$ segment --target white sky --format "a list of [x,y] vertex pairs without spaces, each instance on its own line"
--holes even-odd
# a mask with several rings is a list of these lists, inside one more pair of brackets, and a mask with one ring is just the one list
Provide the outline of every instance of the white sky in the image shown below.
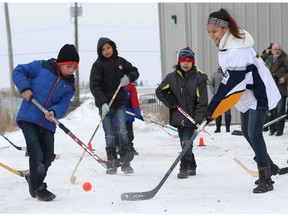
[[[142,192],[151,190],[156,187],[176,158],[181,150],[178,138],[170,136],[155,124],[134,120],[134,145],[139,154],[134,159],[131,164],[134,169],[134,174],[124,175],[119,168],[117,175],[107,175],[103,167],[87,154],[83,159],[75,174],[76,182],[73,186],[70,182],[70,177],[83,151],[81,147],[58,127],[55,136],[55,153],[61,154],[60,159],[54,161],[45,180],[49,190],[56,194],[56,199],[51,202],[44,203],[32,198],[28,191],[28,185],[24,179],[0,167],[0,210],[1,214],[69,214],[77,215],[88,214],[99,215],[108,214],[119,215],[136,214],[155,215],[170,214],[177,215],[181,214],[194,215],[248,215],[257,214],[273,215],[277,214],[288,215],[287,201],[288,197],[287,189],[288,175],[275,176],[271,177],[275,182],[273,191],[263,194],[253,194],[254,182],[257,178],[250,175],[232,159],[236,157],[251,170],[256,171],[257,166],[253,159],[254,155],[249,145],[243,136],[235,136],[225,132],[214,134],[215,126],[209,126],[205,128],[213,135],[214,141],[201,132],[194,142],[194,151],[197,163],[197,175],[184,179],[178,179],[179,163],[155,196],[151,200],[137,201],[122,201],[120,197],[123,192]],[[69,130],[83,142],[87,143],[99,122],[98,110],[90,93],[91,98],[66,117],[60,120]],[[287,138],[288,128],[287,123],[282,137],[269,136],[267,131],[264,135],[270,156],[279,167],[286,167],[288,139]],[[0,162],[5,164],[15,169],[24,170],[28,169],[28,158],[24,156],[25,152],[16,149],[0,136]],[[92,141],[93,150],[100,157],[106,160],[104,132],[101,126]],[[21,130],[4,134],[17,146],[25,146],[25,141]],[[83,183],[89,181],[93,186],[91,192],[85,192],[82,188]],[[206,146],[198,147],[200,137],[202,137]],[[240,125],[232,125],[230,130],[239,129]],[[170,134],[177,135],[177,133],[169,130]],[[221,126],[223,132],[225,126]]]
[[[90,69],[97,57],[96,48],[99,37],[108,37],[116,42],[120,56],[125,58],[138,68],[140,75],[138,82],[142,81],[144,85],[155,85],[161,81],[160,50],[159,33],[158,8],[157,3],[79,3],[83,10],[83,15],[78,17],[79,31],[78,38],[80,61],[79,69],[80,73],[80,84],[89,82]],[[73,19],[70,18],[70,6],[74,4],[65,3],[8,3],[9,10],[14,62],[14,67],[18,64],[27,63],[34,60],[56,58],[59,50],[66,43],[74,43],[75,39]],[[0,45],[0,62],[1,74],[0,89],[10,87],[6,23],[4,8],[4,3],[0,3]]]

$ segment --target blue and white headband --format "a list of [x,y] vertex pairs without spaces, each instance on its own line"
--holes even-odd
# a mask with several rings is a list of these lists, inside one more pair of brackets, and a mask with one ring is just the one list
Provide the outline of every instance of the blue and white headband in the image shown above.
[[227,27],[229,26],[229,22],[228,22],[224,20],[213,17],[209,17],[208,20],[208,24],[214,24],[221,27]]

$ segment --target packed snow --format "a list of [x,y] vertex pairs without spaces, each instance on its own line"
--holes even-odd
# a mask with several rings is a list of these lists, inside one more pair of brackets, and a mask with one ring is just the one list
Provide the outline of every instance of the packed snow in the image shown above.
[[[156,187],[176,158],[181,150],[176,132],[169,130],[170,135],[155,124],[144,121],[137,120],[134,122],[135,148],[139,153],[131,163],[135,173],[126,175],[119,168],[117,175],[107,175],[104,168],[87,153],[83,159],[75,174],[77,178],[75,184],[70,184],[70,177],[77,163],[83,152],[82,148],[58,127],[55,136],[55,153],[61,154],[60,159],[54,161],[45,180],[50,191],[56,194],[56,199],[50,202],[39,201],[29,195],[26,179],[18,176],[0,167],[0,210],[1,214],[19,213],[30,214],[34,213],[57,214],[177,214],[275,214],[287,214],[288,186],[288,174],[273,176],[275,182],[273,191],[262,194],[253,194],[254,182],[257,178],[250,175],[232,159],[236,157],[251,170],[256,171],[256,165],[253,159],[254,154],[243,136],[236,136],[226,132],[223,125],[221,133],[214,133],[215,126],[206,126],[207,131],[214,137],[214,141],[203,133],[199,134],[194,143],[194,151],[198,167],[196,176],[192,176],[187,179],[177,179],[178,165],[158,192],[152,199],[141,201],[122,201],[120,197],[123,192],[137,192],[148,191]],[[84,143],[89,141],[100,120],[97,109],[93,99],[89,99],[65,118],[60,120],[66,127]],[[25,151],[19,151],[0,136],[0,162],[18,170],[28,170],[28,157],[25,157]],[[264,133],[270,155],[276,164],[280,167],[287,167],[288,151],[287,125],[283,136],[277,137]],[[96,154],[106,160],[104,133],[101,125],[92,142],[92,146]],[[5,136],[17,146],[26,146],[21,129],[14,132],[6,132]],[[82,185],[86,182],[92,183],[92,189],[88,192],[83,190]],[[240,125],[232,125],[231,130],[239,130]],[[205,146],[199,146],[199,138],[203,138]]]

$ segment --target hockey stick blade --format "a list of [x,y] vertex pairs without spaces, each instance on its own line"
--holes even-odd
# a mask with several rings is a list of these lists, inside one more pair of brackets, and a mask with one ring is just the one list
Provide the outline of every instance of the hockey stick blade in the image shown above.
[[288,173],[288,167],[284,167],[286,168],[280,168],[279,175],[283,175]]
[[25,170],[23,171],[14,169],[0,162],[0,166],[9,171],[21,177],[23,177],[30,172],[28,171],[30,170]]
[[130,201],[134,201],[145,200],[150,199],[154,197],[165,182],[172,172],[185,153],[187,152],[189,148],[193,143],[193,142],[197,136],[202,130],[206,124],[206,121],[203,121],[196,131],[195,131],[193,135],[190,139],[188,144],[183,148],[181,152],[170,167],[166,173],[157,186],[153,189],[149,191],[143,192],[132,192],[122,193],[121,196],[121,200]]
[[1,132],[0,131],[0,135],[9,142],[12,146],[16,148],[16,149],[22,151],[20,150],[25,151],[26,149],[26,147],[22,147],[18,146],[13,143]]

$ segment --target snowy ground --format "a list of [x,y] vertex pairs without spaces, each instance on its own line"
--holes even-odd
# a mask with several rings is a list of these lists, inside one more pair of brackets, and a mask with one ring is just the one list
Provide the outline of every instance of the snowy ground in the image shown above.
[[[74,185],[70,183],[69,179],[83,151],[81,147],[59,128],[56,133],[55,152],[61,154],[61,158],[53,162],[46,179],[49,189],[56,194],[56,199],[51,202],[41,202],[30,197],[26,180],[0,167],[0,214],[21,213],[29,214],[34,213],[100,214],[104,213],[119,214],[179,214],[224,214],[228,213],[239,214],[287,214],[288,186],[288,175],[272,177],[275,182],[273,191],[265,194],[252,194],[256,178],[251,176],[232,160],[235,156],[249,168],[256,171],[256,165],[252,158],[254,156],[250,148],[242,136],[234,136],[225,132],[214,134],[214,125],[206,128],[215,138],[213,142],[206,134],[201,134],[196,138],[194,150],[198,166],[197,175],[183,180],[177,179],[179,164],[175,169],[155,197],[145,201],[121,201],[120,196],[122,192],[130,192],[147,191],[154,188],[163,177],[180,152],[180,148],[178,138],[171,137],[156,125],[135,120],[135,147],[140,154],[134,158],[132,163],[135,173],[131,175],[125,175],[118,169],[117,175],[106,175],[103,167],[87,154],[82,161],[76,173],[77,180]],[[99,122],[98,111],[94,105],[93,100],[88,100],[76,110],[60,121],[85,143],[87,143]],[[19,170],[26,170],[28,166],[28,158],[24,156],[25,152],[17,150],[0,136],[0,162]],[[283,167],[287,166],[288,126],[287,125],[284,134],[280,137],[270,136],[265,132],[268,149],[273,160],[278,166]],[[103,130],[101,126],[95,136],[92,143],[96,154],[106,159]],[[25,146],[24,138],[20,130],[15,132],[5,134],[13,143],[19,146]],[[87,181],[91,182],[93,186],[92,191],[86,192],[82,189],[82,184]],[[200,136],[204,139],[205,146],[198,146]],[[239,125],[233,125],[231,131],[239,129]]]

